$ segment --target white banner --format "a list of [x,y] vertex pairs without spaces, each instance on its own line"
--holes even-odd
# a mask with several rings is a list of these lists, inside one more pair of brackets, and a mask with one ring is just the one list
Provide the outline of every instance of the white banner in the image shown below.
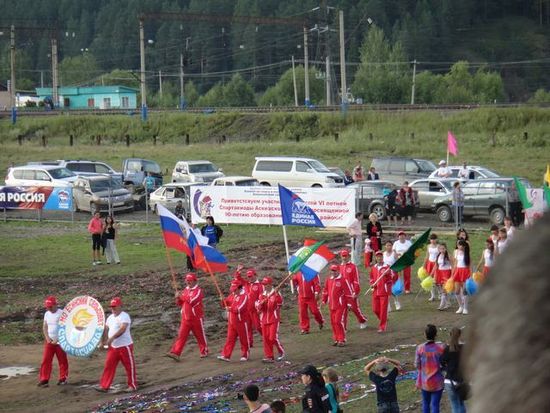
[[[278,188],[261,186],[247,187],[221,186],[202,186],[191,188],[191,217],[193,223],[205,222],[205,216],[212,216],[216,223],[225,223],[271,225],[282,225]],[[289,188],[311,207],[326,227],[347,227],[355,217],[355,190],[343,188]]]

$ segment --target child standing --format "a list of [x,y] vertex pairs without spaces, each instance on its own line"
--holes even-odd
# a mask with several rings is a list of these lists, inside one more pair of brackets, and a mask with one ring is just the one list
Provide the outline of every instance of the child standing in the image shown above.
[[486,240],[485,248],[483,252],[482,256],[478,265],[478,268],[483,261],[483,270],[482,272],[484,276],[487,276],[490,270],[493,265],[494,259],[494,255],[495,247],[491,237]]
[[458,314],[468,314],[467,303],[468,305],[468,298],[464,293],[464,284],[471,274],[470,265],[470,251],[468,243],[464,240],[459,240],[457,244],[457,248],[454,253],[454,262],[452,274],[455,286],[455,292],[459,306],[458,310],[455,312]]
[[[432,233],[429,238],[429,244],[427,248],[426,257],[423,266],[428,274],[432,274],[434,268],[436,264],[436,260],[438,255],[438,238],[436,234]],[[428,301],[435,301],[435,296],[436,286],[435,283],[431,290],[431,295]]]
[[438,247],[438,252],[435,265],[432,270],[430,274],[434,278],[436,286],[441,296],[440,304],[438,308],[440,311],[444,310],[450,306],[447,300],[447,294],[444,288],[444,286],[447,281],[451,276],[452,263],[448,253],[447,247],[445,243],[441,243]]
[[326,368],[322,373],[322,375],[326,384],[325,385],[326,390],[329,396],[330,413],[338,413],[339,409],[339,394],[338,389],[336,384],[338,380],[338,375],[336,371],[332,368]]
[[506,228],[500,228],[498,234],[498,239],[495,246],[495,251],[497,255],[501,255],[504,251],[507,246],[508,242],[508,237]]
[[119,225],[115,223],[113,216],[109,216],[105,218],[104,233],[106,240],[105,257],[106,255],[107,264],[111,264],[111,262],[118,264],[120,264],[120,261],[115,242],[115,235]]
[[401,367],[399,362],[385,357],[380,357],[366,365],[364,369],[369,378],[376,386],[377,400],[377,413],[399,413],[399,407],[397,399],[396,382]]
[[[387,241],[385,245],[385,250],[383,254],[383,264],[391,267],[395,263],[397,259],[397,255],[393,249],[393,245],[391,241]],[[394,295],[394,304],[397,311],[401,310],[401,306],[398,297]],[[399,275],[392,270],[390,270],[391,272],[393,283],[397,281]],[[388,299],[388,312],[392,311],[391,310],[391,305]]]

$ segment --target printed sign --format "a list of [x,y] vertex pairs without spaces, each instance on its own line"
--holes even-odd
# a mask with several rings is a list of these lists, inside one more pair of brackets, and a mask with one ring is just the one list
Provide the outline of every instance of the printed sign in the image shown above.
[[278,187],[279,191],[283,225],[294,225],[305,226],[324,227],[324,225],[312,209],[297,195],[280,184]]
[[525,210],[525,226],[528,227],[532,226],[536,220],[542,217],[547,208],[546,203],[544,199],[544,193],[543,189],[537,188],[527,188],[526,192],[528,198],[532,205],[532,207]]
[[0,187],[0,209],[31,209],[54,210],[63,210],[68,211],[72,210],[72,187],[6,187]]
[[[217,186],[191,187],[191,217],[193,223],[205,222],[206,216],[212,216],[216,223],[226,223],[272,225],[282,225],[281,207],[278,188],[261,186],[247,187]],[[348,188],[290,188],[316,215],[325,227],[346,227],[353,221],[355,213],[355,190]],[[296,202],[295,210],[299,212],[302,205]]]
[[78,357],[86,357],[93,353],[100,343],[105,326],[105,317],[103,309],[100,303],[92,297],[88,296],[78,296],[73,299],[66,305],[58,322],[59,330],[58,342],[62,349],[68,354]]

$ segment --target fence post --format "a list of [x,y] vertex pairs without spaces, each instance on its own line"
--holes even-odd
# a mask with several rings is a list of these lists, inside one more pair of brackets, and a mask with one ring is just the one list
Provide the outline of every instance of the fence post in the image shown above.
[[298,144],[300,141],[300,136],[297,134],[295,137],[295,140]]
[[338,142],[339,138],[339,133],[337,132],[334,133],[334,138],[335,142]]
[[127,133],[125,136],[126,146],[129,147],[130,145],[130,137]]
[[45,147],[47,146],[47,140],[45,135],[44,134],[41,138],[42,142],[42,146]]
[[18,134],[17,139],[19,146],[22,146],[22,137],[23,136],[19,135]]
[[415,134],[416,133],[412,132],[410,134],[410,139],[413,140],[414,140],[415,136]]
[[69,145],[72,146],[73,146],[74,138],[72,134],[70,134],[69,137]]
[[526,131],[524,131],[523,135],[524,141],[527,141],[528,139],[528,132]]
[[222,135],[221,142],[223,145],[226,141],[226,135]]
[[188,146],[189,146],[190,142],[190,137],[188,133],[186,133],[185,136],[185,145]]
[[373,141],[373,134],[371,133],[370,132],[368,136],[370,141]]
[[100,146],[101,144],[101,135],[97,135],[96,138],[96,142],[97,146]]
[[157,135],[154,135],[153,138],[153,146],[156,146],[157,142]]

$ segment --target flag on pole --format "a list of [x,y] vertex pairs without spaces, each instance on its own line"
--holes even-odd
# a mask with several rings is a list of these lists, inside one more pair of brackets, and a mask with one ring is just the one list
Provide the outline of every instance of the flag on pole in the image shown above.
[[282,225],[289,225],[306,226],[317,227],[324,227],[324,225],[316,214],[300,197],[285,187],[279,184],[278,186],[282,219]]
[[414,264],[415,260],[415,252],[426,244],[427,244],[431,228],[429,228],[414,241],[407,251],[400,256],[394,264],[390,267],[392,271],[399,272],[405,268],[410,266]]
[[186,254],[191,257],[192,253],[187,242],[187,235],[180,224],[181,220],[161,205],[157,205],[159,215],[161,228],[163,235],[166,248],[173,249]]
[[546,172],[544,176],[544,184],[546,187],[550,187],[550,164],[547,164],[547,168]]
[[317,241],[309,239],[304,240],[304,246],[297,250],[290,258],[288,265],[288,271],[292,274],[300,271],[306,281],[310,281],[317,276],[334,256],[334,255],[326,245],[324,245],[324,241]]
[[453,156],[457,156],[458,154],[458,147],[457,142],[455,137],[450,130],[449,132],[448,130],[447,149],[448,153],[452,154]]
[[528,198],[526,189],[522,182],[517,177],[513,177],[516,188],[518,192],[518,195],[522,205],[522,208],[525,210],[530,208],[534,206],[533,205]]

